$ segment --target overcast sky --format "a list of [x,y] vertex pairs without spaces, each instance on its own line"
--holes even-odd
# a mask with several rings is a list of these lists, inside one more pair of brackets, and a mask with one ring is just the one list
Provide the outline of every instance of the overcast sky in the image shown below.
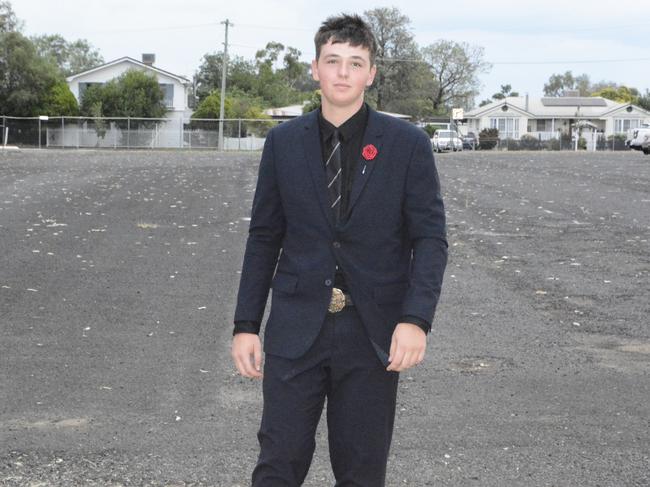
[[100,51],[106,62],[126,55],[141,60],[141,53],[156,53],[156,66],[191,79],[205,53],[222,49],[225,27],[220,23],[227,18],[234,24],[229,33],[230,51],[249,59],[270,40],[300,49],[306,62],[314,57],[313,35],[325,17],[342,12],[359,13],[381,6],[396,7],[411,19],[411,29],[417,43],[422,47],[442,38],[482,46],[485,50],[485,59],[493,64],[491,71],[481,76],[481,91],[477,102],[499,90],[500,85],[508,83],[523,95],[541,96],[544,84],[551,74],[571,70],[575,75],[587,73],[593,81],[607,80],[644,90],[650,87],[650,19],[647,14],[647,0],[621,0],[609,2],[547,0],[533,4],[507,0],[475,1],[456,0],[447,2],[414,0],[388,3],[362,0],[332,0],[316,2],[289,0],[139,0],[68,0],[53,3],[49,0],[11,0],[18,17],[25,22],[24,30],[27,35],[60,33],[68,40],[86,39]]

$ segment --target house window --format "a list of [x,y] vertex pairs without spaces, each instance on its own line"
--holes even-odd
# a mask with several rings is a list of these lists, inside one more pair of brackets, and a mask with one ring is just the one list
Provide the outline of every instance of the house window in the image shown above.
[[499,132],[499,138],[503,140],[508,138],[515,139],[519,139],[519,118],[505,117],[490,118],[490,128],[497,128]]
[[615,133],[625,133],[629,130],[637,128],[641,125],[642,119],[615,119]]
[[537,131],[540,132],[544,132],[547,130],[546,127],[546,120],[542,119],[541,120],[537,120]]
[[173,100],[174,88],[173,84],[169,84],[159,83],[160,87],[162,90],[164,94],[164,102],[165,106],[169,108],[173,107]]

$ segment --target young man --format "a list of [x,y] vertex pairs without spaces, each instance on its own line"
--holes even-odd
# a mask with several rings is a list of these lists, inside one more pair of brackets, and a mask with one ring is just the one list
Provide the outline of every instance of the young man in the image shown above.
[[399,373],[421,362],[441,287],[447,256],[444,209],[430,142],[425,132],[408,123],[376,112],[364,103],[364,89],[372,84],[377,69],[375,64],[376,42],[368,25],[357,16],[343,15],[326,19],[315,36],[316,58],[312,63],[313,78],[321,84],[322,108],[271,129],[262,154],[236,308],[232,356],[238,370],[244,377],[261,378],[262,350],[258,335],[270,287],[272,291],[272,304],[265,330],[263,391],[264,408],[258,437],[261,449],[252,484],[259,487],[300,486],[307,474],[315,447],[316,428],[326,399],[330,458],[338,486],[383,487],[393,427]]

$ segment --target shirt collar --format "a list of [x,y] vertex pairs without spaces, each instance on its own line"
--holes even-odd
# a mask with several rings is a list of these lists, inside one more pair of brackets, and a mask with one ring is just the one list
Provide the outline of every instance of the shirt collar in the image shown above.
[[364,130],[367,120],[367,112],[368,114],[367,104],[364,102],[358,111],[337,128],[323,117],[322,111],[319,107],[318,116],[321,133],[325,140],[329,139],[332,135],[334,131],[338,129],[339,133],[344,141],[349,141],[356,135]]

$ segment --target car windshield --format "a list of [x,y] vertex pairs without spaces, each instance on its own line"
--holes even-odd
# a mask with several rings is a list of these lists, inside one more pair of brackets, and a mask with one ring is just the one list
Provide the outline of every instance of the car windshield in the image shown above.
[[437,134],[439,137],[443,137],[448,138],[452,137],[452,132],[450,131],[438,131]]

